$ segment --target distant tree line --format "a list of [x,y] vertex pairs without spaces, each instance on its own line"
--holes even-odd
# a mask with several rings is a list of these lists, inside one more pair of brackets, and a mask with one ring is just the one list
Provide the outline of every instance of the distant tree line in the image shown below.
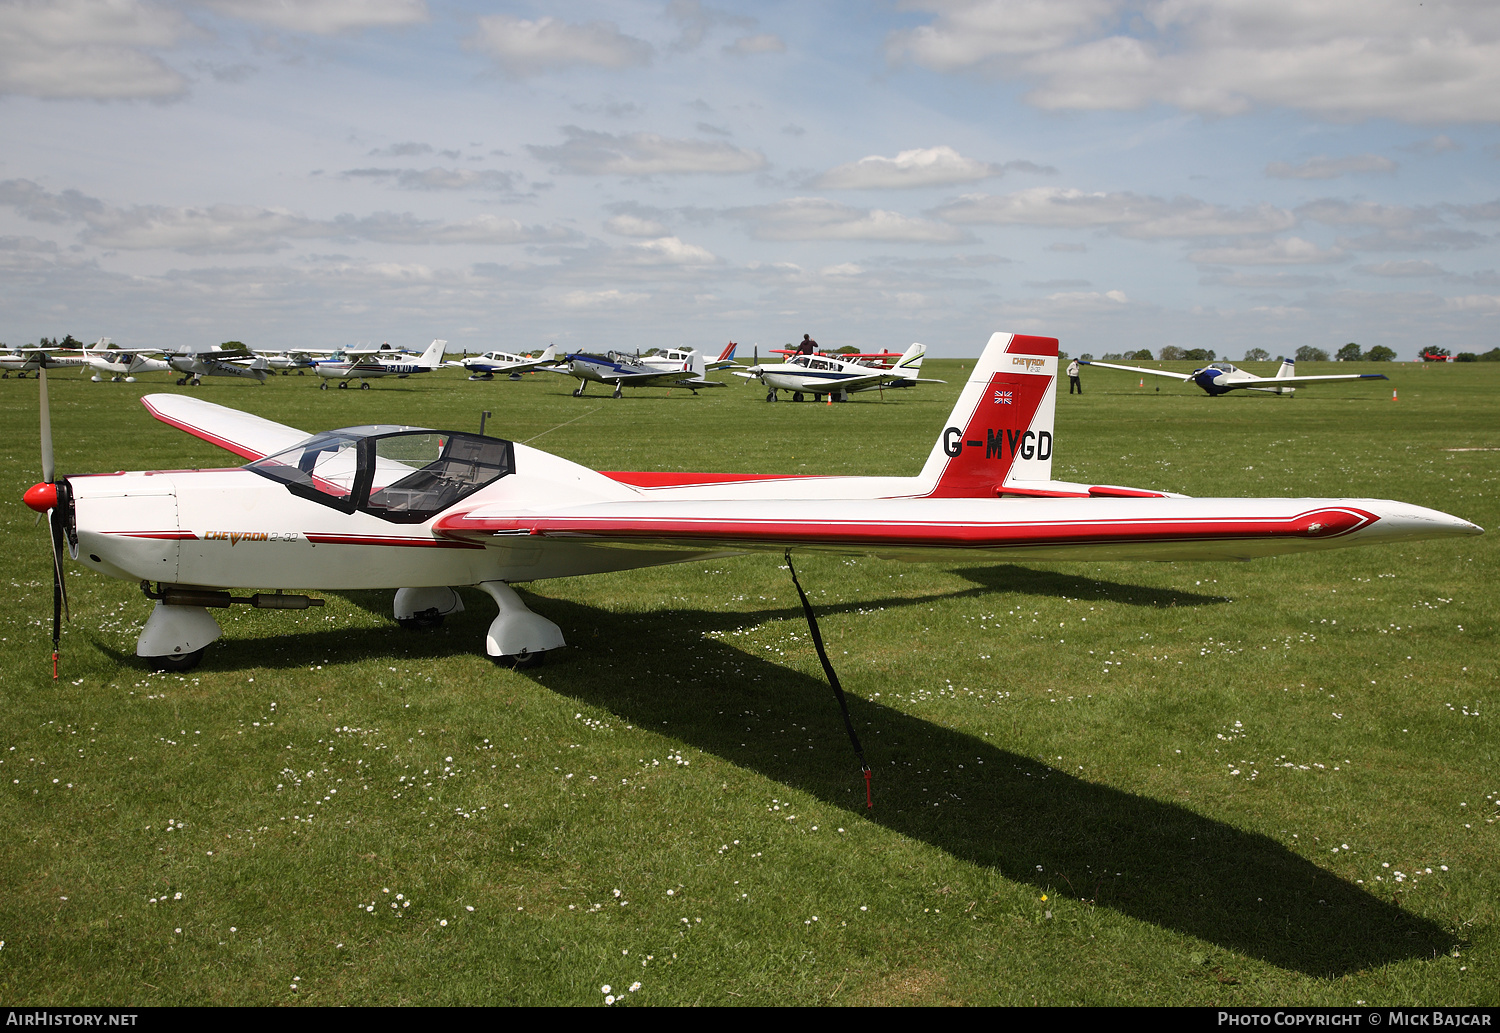
[[[1357,343],[1351,342],[1338,349],[1332,358],[1336,361],[1390,362],[1396,358],[1396,351],[1383,345],[1377,345],[1364,352]],[[1487,361],[1500,361],[1500,346],[1484,353],[1464,352],[1453,355],[1445,348],[1430,346],[1420,352],[1421,359],[1428,361],[1451,361],[1460,362]],[[1200,362],[1212,362],[1217,357],[1214,350],[1201,348],[1185,349],[1172,345],[1162,347],[1156,357],[1163,361],[1182,360]],[[1296,350],[1294,357],[1296,362],[1326,362],[1331,360],[1327,350],[1304,344]],[[1149,360],[1154,357],[1149,349],[1119,353],[1104,353],[1101,361],[1138,360]],[[1270,354],[1264,348],[1254,347],[1246,352],[1242,361],[1250,362],[1271,360]],[[1089,361],[1094,356],[1085,352],[1079,357]],[[1060,352],[1061,358],[1068,359],[1067,352]]]

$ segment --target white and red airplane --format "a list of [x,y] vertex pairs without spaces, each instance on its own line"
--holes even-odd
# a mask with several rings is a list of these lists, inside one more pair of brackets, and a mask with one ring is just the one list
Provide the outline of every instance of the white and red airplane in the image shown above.
[[944,381],[918,377],[926,346],[915,342],[891,366],[873,366],[838,355],[797,354],[787,362],[762,364],[734,371],[734,375],[747,379],[759,379],[767,389],[766,402],[778,401],[778,391],[790,391],[794,402],[802,402],[804,395],[811,395],[815,401],[819,395],[845,402],[849,394],[864,391],[913,386],[919,383],[940,383]]
[[[691,371],[696,351],[690,347],[677,347],[639,357],[638,361],[645,365],[668,371]],[[704,372],[712,372],[735,366],[735,356],[738,344],[731,341],[720,353],[718,358],[710,360],[705,358]]]
[[538,369],[556,361],[557,352],[556,345],[550,345],[536,356],[497,351],[491,351],[458,360],[449,360],[446,366],[468,370],[470,380],[493,380],[496,373],[504,374],[513,379],[520,379],[520,374]]
[[[511,583],[700,560],[755,550],[803,549],[931,560],[1222,560],[1483,533],[1469,521],[1405,502],[1346,498],[1197,498],[1140,489],[1052,480],[1057,340],[997,332],[973,369],[920,474],[905,477],[801,476],[658,472],[599,472],[519,443],[478,434],[393,425],[362,426],[313,434],[182,394],[154,394],[141,399],[153,416],[250,461],[236,468],[55,477],[43,382],[42,481],[25,494],[26,505],[49,514],[55,561],[55,624],[64,605],[62,549],[94,571],[140,583],[156,604],[135,649],[156,669],[190,668],[221,631],[209,610],[239,603],[270,609],[320,605],[302,590],[395,589],[394,616],[401,623],[431,623],[463,608],[454,586],[477,586],[495,599],[500,613],[489,626],[485,651],[503,662],[527,665],[565,644],[560,627],[526,608]],[[229,593],[244,586],[262,589],[249,597]]]

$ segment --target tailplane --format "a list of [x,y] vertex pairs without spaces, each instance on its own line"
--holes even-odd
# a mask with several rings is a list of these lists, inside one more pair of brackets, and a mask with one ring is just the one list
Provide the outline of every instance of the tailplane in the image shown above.
[[929,497],[995,497],[1006,484],[1050,481],[1058,356],[1058,339],[995,332],[977,362],[925,464],[920,478]]

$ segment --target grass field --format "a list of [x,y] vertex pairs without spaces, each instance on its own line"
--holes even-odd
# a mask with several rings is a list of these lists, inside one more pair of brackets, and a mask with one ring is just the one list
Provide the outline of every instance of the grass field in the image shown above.
[[[466,589],[468,612],[429,634],[396,630],[387,593],[329,594],[325,610],[226,613],[225,635],[189,675],[148,675],[132,648],[150,606],[136,587],[72,567],[61,681],[50,680],[48,539],[19,498],[38,477],[35,383],[0,382],[7,601],[0,617],[0,888],[0,1004],[605,1004],[1115,1004],[1500,1004],[1496,632],[1500,595],[1500,364],[1379,366],[1392,381],[1218,399],[1111,371],[1085,371],[1085,396],[1059,398],[1054,477],[1212,495],[1381,496],[1436,507],[1490,528],[1486,536],[1237,563],[924,565],[806,554],[797,561],[875,771],[873,816],[781,557],[763,556],[522,586],[530,606],[561,625],[570,644],[533,672],[498,670],[481,653],[492,604]],[[950,382],[843,405],[765,404],[757,387],[573,399],[565,377],[470,383],[447,372],[353,391],[316,391],[313,378],[206,382],[194,394],[311,430],[381,421],[470,429],[491,409],[490,430],[598,468],[915,474],[972,363],[933,361],[923,370]],[[60,472],[232,465],[227,453],[151,420],[135,399],[166,384],[97,384],[63,373],[50,384]]]

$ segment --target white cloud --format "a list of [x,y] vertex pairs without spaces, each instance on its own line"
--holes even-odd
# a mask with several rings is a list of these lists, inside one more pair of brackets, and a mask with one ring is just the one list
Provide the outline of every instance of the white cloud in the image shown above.
[[605,221],[605,229],[620,236],[643,238],[661,238],[669,235],[669,229],[659,221],[630,214],[618,214]]
[[1319,155],[1295,166],[1282,161],[1269,163],[1264,170],[1267,176],[1275,178],[1314,179],[1331,179],[1347,174],[1376,173],[1392,173],[1398,168],[1397,163],[1385,157],[1373,154],[1363,154],[1338,158]]
[[1384,229],[1357,238],[1340,238],[1338,243],[1341,248],[1352,250],[1375,251],[1426,251],[1465,250],[1478,247],[1487,242],[1488,238],[1482,234],[1443,227],[1427,228],[1408,227],[1404,228]]
[[965,195],[931,213],[950,223],[1044,226],[1063,228],[1106,228],[1120,235],[1139,239],[1184,238],[1278,232],[1292,227],[1297,219],[1290,213],[1267,203],[1236,210],[1184,196],[1168,200],[1129,193],[1089,193],[1071,188],[1037,187],[1002,196],[979,194]]
[[761,54],[786,52],[786,45],[778,35],[766,33],[740,37],[731,44],[724,47],[723,51],[727,54],[745,56]]
[[0,4],[0,93],[15,93],[54,99],[163,99],[181,95],[187,87],[184,78],[148,51],[174,46],[192,28],[176,10],[132,0],[10,0]]
[[378,213],[367,216],[342,215],[330,220],[315,220],[286,209],[224,204],[196,208],[149,205],[117,208],[71,190],[54,195],[28,180],[13,180],[0,183],[0,204],[8,204],[29,220],[54,223],[82,222],[79,240],[98,247],[121,250],[173,250],[191,254],[269,253],[287,247],[294,240],[325,239],[351,239],[408,244],[506,244],[552,242],[576,239],[576,232],[558,227],[526,226],[513,219],[484,214],[456,222],[425,221],[409,213]]
[[1367,266],[1355,266],[1353,271],[1372,275],[1396,278],[1416,278],[1448,275],[1446,271],[1433,262],[1426,260],[1403,260],[1399,261],[1389,261]]
[[904,6],[932,14],[930,23],[890,34],[886,49],[892,62],[909,61],[940,72],[972,72],[1036,84],[1026,100],[1045,109],[1132,110],[1160,103],[1203,114],[1234,115],[1256,107],[1285,106],[1340,121],[1383,117],[1416,123],[1493,121],[1500,118],[1500,8],[1485,2],[1412,3],[1402,0],[1217,0],[912,0]]
[[616,70],[649,65],[655,52],[649,43],[622,33],[614,23],[599,21],[576,25],[545,16],[533,22],[497,13],[478,18],[477,33],[465,40],[465,45],[494,59],[507,74],[522,77],[578,66],[589,66]]
[[358,29],[387,27],[424,22],[430,18],[424,0],[271,0],[200,0],[203,5],[221,14],[291,32],[329,35]]
[[1333,198],[1323,198],[1300,206],[1295,210],[1298,216],[1327,225],[1344,226],[1369,226],[1389,229],[1408,226],[1417,222],[1431,222],[1437,217],[1431,210],[1419,209],[1396,205],[1385,205],[1372,202],[1351,202]]
[[400,188],[415,190],[461,190],[478,189],[498,191],[512,191],[518,178],[514,173],[492,170],[456,169],[434,167],[425,170],[378,168],[350,169],[341,174],[346,178],[388,179]]
[[1004,166],[964,157],[949,145],[901,151],[893,158],[874,155],[836,167],[822,174],[811,185],[820,189],[872,189],[920,187],[969,183],[1000,175],[1004,172]]
[[558,299],[566,308],[584,309],[629,306],[650,299],[650,294],[637,292],[622,292],[618,288],[592,292],[577,290],[566,293]]
[[1225,247],[1205,249],[1191,253],[1191,260],[1200,264],[1223,265],[1272,265],[1328,263],[1342,260],[1344,256],[1341,251],[1320,249],[1315,243],[1297,237],[1290,237],[1267,241],[1253,241]]
[[565,126],[562,131],[568,140],[559,146],[528,145],[528,149],[539,159],[550,163],[558,171],[578,174],[642,176],[658,174],[734,174],[760,170],[769,164],[763,154],[734,146],[726,142],[669,138],[645,132],[618,135]]
[[719,264],[720,260],[713,254],[702,247],[684,242],[673,235],[637,244],[629,245],[615,253],[615,260],[626,264],[658,266],[703,266]]
[[799,197],[767,205],[732,209],[725,214],[749,222],[752,237],[764,240],[861,240],[920,243],[962,243],[971,240],[968,234],[955,227],[879,209],[861,209],[820,198]]

